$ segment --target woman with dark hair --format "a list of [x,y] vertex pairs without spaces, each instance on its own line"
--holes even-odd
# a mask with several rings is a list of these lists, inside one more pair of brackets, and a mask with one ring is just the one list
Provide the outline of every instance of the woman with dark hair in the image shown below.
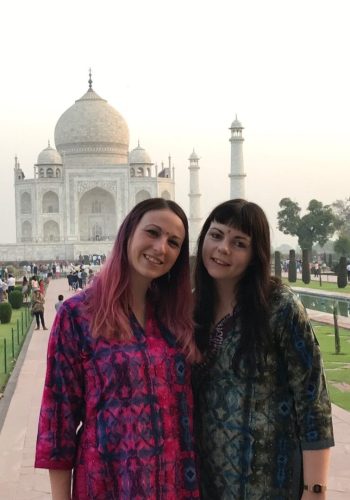
[[36,330],[40,330],[40,321],[43,330],[47,330],[46,325],[45,327],[44,312],[44,305],[45,301],[44,297],[39,288],[32,290],[31,305],[31,311],[33,316],[35,316],[36,322],[36,326],[37,324]]
[[[176,202],[156,198],[146,200],[135,206],[121,225],[111,255],[90,286],[63,303],[57,313],[49,341],[47,373],[40,416],[35,467],[49,468],[53,500],[118,499],[199,499],[192,433],[192,400],[189,362],[198,360],[198,352],[194,343],[189,270],[189,243],[187,218]],[[71,472],[73,468],[73,485],[71,494]]]
[[325,498],[329,458],[329,448],[334,445],[331,416],[331,407],[327,391],[319,347],[304,308],[292,291],[270,275],[270,234],[268,222],[262,209],[257,205],[241,199],[234,199],[221,204],[212,211],[204,224],[198,240],[198,250],[195,271],[195,309],[196,339],[204,360],[195,368],[193,379],[195,399],[195,426],[200,462],[201,496],[203,500],[311,499],[318,493],[317,498]]

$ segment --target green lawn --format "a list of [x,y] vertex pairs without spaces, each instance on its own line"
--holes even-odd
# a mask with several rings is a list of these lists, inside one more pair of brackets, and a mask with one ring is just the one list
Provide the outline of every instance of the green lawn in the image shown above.
[[350,412],[350,330],[339,328],[341,352],[339,355],[335,354],[334,329],[332,325],[326,325],[316,322],[312,322],[322,353],[330,395],[332,402]]
[[301,287],[305,288],[316,289],[320,291],[324,290],[325,291],[342,293],[346,294],[350,294],[350,283],[344,288],[338,288],[337,283],[332,282],[322,281],[322,286],[320,286],[319,281],[312,281],[308,284],[305,284],[302,280],[298,279],[295,283],[290,283],[287,278],[282,278],[283,283],[288,284],[291,288],[296,287]]
[[[14,366],[27,332],[32,321],[32,318],[25,306],[18,310],[13,309],[12,312],[11,322],[6,324],[0,324],[0,392],[2,391],[7,381]],[[6,370],[5,367],[4,338],[6,341]],[[12,335],[12,328],[13,330],[13,338]]]
[[[317,322],[313,322],[314,329],[321,348],[330,395],[332,402],[350,412],[350,330],[340,328],[340,334],[341,354],[335,355],[334,330],[332,325],[325,325]],[[0,392],[5,385],[14,366],[14,361],[16,360],[27,331],[32,320],[31,316],[27,315],[27,326],[25,319],[25,308],[18,310],[13,310],[12,314],[11,323],[0,325]],[[4,365],[4,338],[6,338],[7,364],[7,371],[5,374]],[[12,327],[14,331],[14,343],[13,347],[15,352],[14,360],[12,357]],[[23,318],[23,337],[22,334],[22,316]],[[18,335],[17,332],[17,326],[19,326]]]

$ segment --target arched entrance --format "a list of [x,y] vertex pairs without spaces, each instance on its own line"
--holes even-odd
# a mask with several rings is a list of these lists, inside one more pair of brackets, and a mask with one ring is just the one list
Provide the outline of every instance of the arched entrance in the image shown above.
[[137,192],[135,198],[135,200],[136,204],[147,199],[150,199],[151,197],[150,193],[149,192],[145,190],[140,190],[142,191]]
[[52,191],[49,191],[44,194],[42,201],[42,209],[43,213],[58,213],[59,211],[59,199],[57,194]]
[[79,204],[79,226],[80,240],[85,241],[99,241],[112,240],[115,238],[117,222],[116,219],[116,208],[114,198],[111,193],[101,188],[96,187],[84,194],[81,198]]
[[58,223],[54,221],[50,220],[50,221],[45,222],[43,228],[43,233],[44,241],[47,242],[55,242],[59,241],[60,237],[60,232]]
[[25,242],[32,241],[32,224],[28,221],[24,221],[22,224],[22,239],[21,237],[22,242]]

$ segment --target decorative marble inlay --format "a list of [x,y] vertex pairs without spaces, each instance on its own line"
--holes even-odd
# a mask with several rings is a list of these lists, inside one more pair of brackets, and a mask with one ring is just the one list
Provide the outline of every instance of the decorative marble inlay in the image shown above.
[[76,187],[77,193],[81,194],[89,191],[97,187],[104,189],[111,192],[117,193],[118,191],[118,183],[116,182],[107,181],[99,180],[93,180],[89,181],[83,180],[85,181],[79,181],[76,183]]

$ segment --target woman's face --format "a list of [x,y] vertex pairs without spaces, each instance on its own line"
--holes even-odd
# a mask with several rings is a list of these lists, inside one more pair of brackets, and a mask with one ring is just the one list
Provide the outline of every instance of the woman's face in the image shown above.
[[214,280],[221,281],[228,281],[234,285],[239,281],[244,274],[252,259],[252,246],[251,237],[241,231],[230,226],[213,221],[210,226],[204,239],[202,253],[203,263],[208,273]]
[[185,228],[180,218],[173,212],[169,209],[163,209],[161,210],[153,210],[144,214],[136,228],[135,231],[128,244],[128,258],[133,284],[144,282],[149,282],[167,273],[174,265],[180,253],[183,242],[185,238]]

